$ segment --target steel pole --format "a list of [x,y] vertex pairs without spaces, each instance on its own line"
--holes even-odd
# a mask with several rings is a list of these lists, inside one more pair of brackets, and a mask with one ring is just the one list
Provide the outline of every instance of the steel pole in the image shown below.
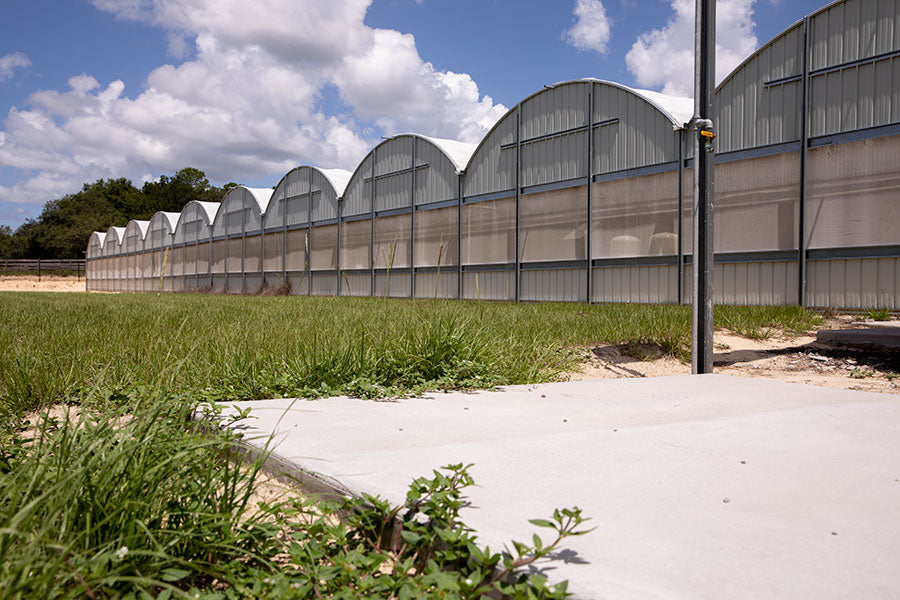
[[714,137],[711,119],[715,80],[715,0],[696,0],[695,55],[695,106],[694,131],[695,135],[694,188],[692,295],[692,373],[704,374],[713,372],[713,269],[714,262],[713,217],[714,180],[712,142]]

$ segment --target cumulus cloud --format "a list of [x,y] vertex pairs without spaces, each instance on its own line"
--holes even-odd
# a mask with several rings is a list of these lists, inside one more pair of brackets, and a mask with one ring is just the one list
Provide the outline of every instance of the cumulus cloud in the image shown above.
[[[661,89],[664,93],[683,96],[693,96],[694,40],[695,2],[691,0],[670,0],[674,14],[664,27],[641,34],[626,56],[626,64],[639,85],[655,89]],[[716,63],[717,81],[721,80],[758,46],[758,41],[754,32],[753,7],[757,0],[718,0],[716,9],[717,23]]]
[[0,82],[10,79],[13,75],[16,69],[30,66],[31,62],[27,56],[20,52],[14,52],[0,57]]
[[[371,0],[260,0],[250,3],[245,0],[91,0],[94,6],[121,19],[136,20],[162,28],[168,37],[169,54],[184,61],[162,65],[148,74],[142,90],[130,95],[121,81],[101,82],[87,73],[70,78],[66,90],[42,90],[31,95],[25,107],[11,109],[0,132],[0,164],[21,169],[30,176],[13,186],[0,187],[0,200],[35,203],[79,188],[82,182],[104,177],[128,176],[137,181],[189,165],[202,168],[212,180],[220,182],[279,175],[301,162],[351,170],[382,134],[410,131],[467,141],[478,140],[507,109],[482,94],[470,75],[438,70],[419,55],[413,36],[395,31],[368,27],[363,21]],[[323,94],[334,85],[349,114],[331,114],[336,108],[323,106]]]
[[583,50],[591,50],[603,54],[607,53],[611,32],[611,26],[603,3],[599,0],[576,0],[573,12],[575,19],[573,26],[564,33],[564,38],[570,45]]

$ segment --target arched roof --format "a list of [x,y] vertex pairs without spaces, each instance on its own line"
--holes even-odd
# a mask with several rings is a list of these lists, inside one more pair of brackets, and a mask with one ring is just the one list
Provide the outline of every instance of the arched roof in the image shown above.
[[[405,181],[412,173],[410,167],[413,154],[416,158],[416,170],[425,167],[436,176],[422,178],[423,186],[415,191],[415,204],[421,204],[452,199],[456,194],[458,186],[458,177],[465,162],[476,148],[471,144],[410,133],[404,133],[385,138],[367,153],[356,167],[342,196],[344,216],[352,216],[370,212],[373,199],[375,212],[408,207],[411,200],[409,182]],[[376,185],[374,198],[370,197],[365,189],[373,173],[376,178],[385,183]],[[418,147],[414,143],[415,139],[425,142]]]
[[121,247],[126,228],[122,227],[110,227],[107,231],[104,241],[103,249],[105,255],[111,255],[108,253],[118,253]]
[[207,226],[210,226],[214,221],[221,203],[198,201],[190,201],[185,205],[180,213],[158,213],[156,214],[174,215],[175,219],[171,223],[171,230],[174,232],[178,227],[181,222],[183,217],[190,207],[196,207],[197,211],[205,220]]
[[578,79],[561,81],[545,87],[524,98],[514,106],[510,108],[506,114],[498,120],[475,147],[465,165],[465,170],[468,170],[479,151],[489,139],[494,131],[498,129],[505,120],[514,114],[521,105],[550,89],[569,84],[584,83],[591,83],[604,85],[622,90],[644,101],[650,105],[671,122],[673,129],[683,129],[693,116],[694,108],[694,101],[690,98],[673,96],[651,91],[633,88],[618,83],[596,78],[582,78]]
[[98,247],[102,249],[106,235],[106,232],[94,231],[91,235],[89,239],[89,246],[92,241],[96,240]]
[[352,172],[342,169],[319,169],[316,167],[309,167],[319,171],[330,182],[338,197],[342,196],[352,176]]
[[238,188],[242,188],[248,191],[254,199],[257,205],[258,210],[260,214],[265,213],[274,190],[270,188],[252,188],[245,186],[238,186]]
[[272,191],[270,198],[275,196],[278,192],[286,183],[290,175],[302,170],[307,169],[320,173],[331,186],[336,196],[341,197],[345,190],[347,185],[352,177],[353,173],[343,169],[323,169],[310,165],[300,165],[293,168],[284,175]]
[[181,213],[159,211],[151,217],[151,222],[155,219],[161,219],[168,224],[169,228],[174,231],[178,220],[180,219]]
[[406,136],[419,138],[429,142],[441,150],[444,155],[451,161],[458,171],[462,171],[477,147],[476,144],[447,139],[428,136],[416,133],[404,133],[391,136],[388,140]]
[[151,221],[139,220],[132,220],[127,223],[125,230],[126,231],[126,235],[129,230],[137,229],[141,240],[145,238],[150,222]]
[[113,242],[118,245],[120,245],[124,236],[126,229],[125,227],[110,227],[107,232],[104,243]]

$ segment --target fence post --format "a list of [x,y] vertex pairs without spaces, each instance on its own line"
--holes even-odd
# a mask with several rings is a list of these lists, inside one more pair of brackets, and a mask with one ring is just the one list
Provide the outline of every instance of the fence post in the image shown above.
[[38,277],[39,283],[41,280],[41,259],[38,259]]

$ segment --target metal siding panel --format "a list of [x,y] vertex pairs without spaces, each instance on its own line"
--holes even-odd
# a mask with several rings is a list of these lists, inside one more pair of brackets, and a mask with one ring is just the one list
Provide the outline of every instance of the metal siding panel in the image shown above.
[[349,183],[343,201],[342,216],[350,216],[364,214],[371,212],[371,182],[364,181],[371,176],[371,163],[372,157],[370,153],[366,158],[358,169]]
[[464,185],[464,196],[471,196],[507,190],[515,188],[515,148],[501,149],[501,145],[515,143],[516,121],[516,112],[511,110],[487,137],[476,152],[471,161],[471,167],[467,169]]

